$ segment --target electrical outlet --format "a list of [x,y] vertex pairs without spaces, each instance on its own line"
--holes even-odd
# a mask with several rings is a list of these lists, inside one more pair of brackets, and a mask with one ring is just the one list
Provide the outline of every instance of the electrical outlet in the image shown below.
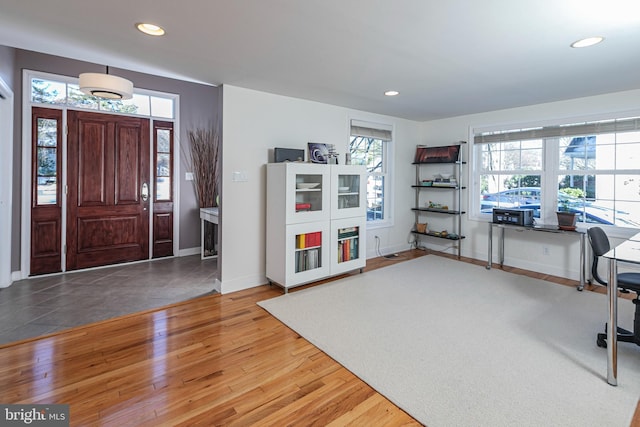
[[542,254],[547,256],[550,255],[549,248],[547,246],[543,246],[542,251],[544,253]]

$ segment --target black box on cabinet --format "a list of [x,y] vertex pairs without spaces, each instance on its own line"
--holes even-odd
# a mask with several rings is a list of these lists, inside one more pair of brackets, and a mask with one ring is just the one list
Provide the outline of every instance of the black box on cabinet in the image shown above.
[[276,148],[274,148],[274,162],[278,163],[283,162],[304,162],[305,158],[305,151],[302,149],[277,148]]
[[523,226],[529,226],[533,225],[533,209],[503,209],[493,208],[493,223],[502,224],[507,224]]

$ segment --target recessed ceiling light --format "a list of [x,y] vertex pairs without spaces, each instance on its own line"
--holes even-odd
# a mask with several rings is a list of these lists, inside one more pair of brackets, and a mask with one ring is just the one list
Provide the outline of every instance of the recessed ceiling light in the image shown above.
[[571,47],[576,48],[588,47],[599,43],[603,41],[605,37],[596,36],[598,37],[591,37],[579,40],[571,44]]
[[391,90],[384,92],[384,95],[389,96],[395,96],[399,94],[399,92],[394,90]]
[[161,27],[153,24],[145,23],[137,23],[136,28],[140,31],[146,34],[156,36],[161,36],[165,34],[165,30]]

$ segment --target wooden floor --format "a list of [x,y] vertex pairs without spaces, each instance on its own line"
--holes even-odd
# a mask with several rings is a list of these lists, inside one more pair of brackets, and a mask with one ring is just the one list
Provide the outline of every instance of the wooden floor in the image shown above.
[[[6,404],[66,403],[70,405],[71,425],[78,426],[283,425],[390,426],[419,424],[385,398],[258,306],[256,302],[282,294],[281,288],[265,286],[226,295],[207,296],[158,310],[144,312],[69,330],[45,337],[0,346],[0,402]],[[416,249],[391,259],[383,258],[368,260],[367,271],[427,254]],[[640,427],[640,408],[631,426]],[[565,281],[567,285],[575,286],[575,282]]]

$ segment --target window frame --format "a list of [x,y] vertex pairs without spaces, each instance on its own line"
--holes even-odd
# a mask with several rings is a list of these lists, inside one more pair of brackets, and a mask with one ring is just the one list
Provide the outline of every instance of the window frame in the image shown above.
[[[179,111],[179,95],[171,93],[149,90],[134,87],[134,96],[138,95],[147,97],[149,105],[149,114],[144,114],[125,111],[126,112],[115,111],[101,107],[101,100],[95,97],[88,98],[96,98],[98,105],[97,109],[84,107],[80,105],[68,103],[68,101],[55,103],[40,102],[32,100],[32,80],[35,79],[45,80],[65,85],[65,100],[68,96],[69,86],[77,86],[79,82],[78,78],[31,70],[23,70],[25,92],[24,97],[28,105],[50,108],[70,109],[96,112],[101,113],[149,118],[153,120],[168,121],[177,122]],[[172,102],[172,108],[171,117],[153,115],[153,98]]]
[[[351,154],[350,145],[354,136],[366,137],[361,135],[353,135],[352,129],[355,127],[368,128],[374,132],[379,131],[390,135],[388,140],[383,137],[376,137],[375,134],[367,137],[382,140],[382,157],[381,172],[371,172],[367,171],[367,183],[370,177],[376,178],[382,178],[384,183],[382,198],[383,204],[383,219],[367,219],[366,223],[367,229],[373,229],[393,226],[392,208],[393,204],[393,192],[391,191],[394,173],[393,168],[393,141],[395,137],[394,127],[390,124],[378,123],[353,119],[349,119],[349,134],[348,139],[347,152]],[[353,159],[352,154],[352,164],[354,164]],[[367,200],[369,199],[367,192]]]
[[[471,161],[469,203],[472,220],[488,222],[492,221],[492,213],[481,213],[481,175],[485,173],[482,168],[482,142],[477,142],[476,137],[481,134],[518,132],[518,130],[530,130],[541,133],[542,147],[542,169],[540,170],[542,199],[540,206],[540,223],[555,222],[555,213],[557,206],[558,177],[562,175],[605,175],[610,172],[618,173],[619,169],[561,169],[559,154],[561,137],[573,135],[561,135],[553,136],[544,133],[548,128],[568,126],[582,123],[623,121],[632,118],[640,118],[640,111],[628,111],[614,113],[594,115],[583,117],[570,117],[541,122],[512,123],[490,126],[469,127],[469,137],[472,142]],[[597,225],[614,231],[612,235],[625,236],[631,230],[637,232],[638,228],[601,224]],[[625,130],[603,130],[595,134],[605,135],[621,133]],[[579,221],[579,225],[588,227],[592,223]],[[631,171],[640,175],[640,167]],[[539,171],[524,171],[533,174]],[[626,173],[630,169],[624,169],[622,173]],[[518,174],[523,171],[516,171],[512,174]],[[604,127],[610,123],[603,123]],[[586,136],[586,134],[574,136]]]

